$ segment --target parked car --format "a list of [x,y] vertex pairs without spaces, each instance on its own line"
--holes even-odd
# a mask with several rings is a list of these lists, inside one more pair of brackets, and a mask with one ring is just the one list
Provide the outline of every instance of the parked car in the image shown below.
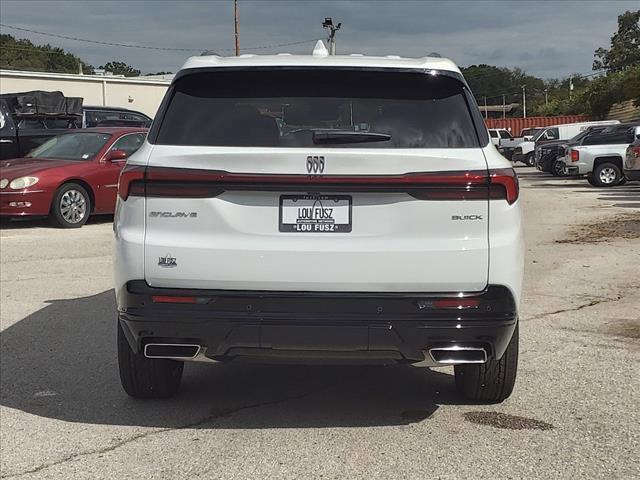
[[603,130],[607,126],[594,126],[586,129],[567,141],[563,140],[552,141],[535,146],[535,165],[538,170],[551,173],[555,176],[564,176],[564,163],[560,158],[565,156],[567,148],[576,145],[581,145],[584,139],[589,135]]
[[625,154],[625,162],[623,168],[624,175],[627,180],[640,181],[640,127],[636,127],[634,130],[634,135],[635,137],[633,141],[627,148]]
[[81,227],[92,214],[113,214],[115,207],[118,178],[126,159],[144,143],[147,129],[106,127],[71,131],[50,139],[32,151],[24,158],[13,159],[0,162],[0,217],[21,217],[48,216],[55,225],[65,228]]
[[564,171],[566,175],[586,175],[590,184],[600,187],[609,187],[617,185],[625,180],[623,173],[623,158],[625,158],[627,147],[634,141],[636,129],[640,123],[616,125],[606,128],[599,132],[588,135],[583,141],[581,145],[572,146],[561,160],[565,165]]
[[515,162],[520,161],[526,165],[533,166],[535,165],[534,151],[536,146],[540,145],[553,141],[570,139],[582,131],[592,126],[603,125],[612,125],[621,123],[617,120],[608,120],[604,121],[599,121],[575,123],[569,124],[550,126],[538,131],[529,141],[522,142],[515,148],[511,159]]
[[389,364],[454,365],[456,384],[462,394],[477,401],[499,402],[510,396],[516,377],[518,350],[518,309],[523,269],[523,233],[517,178],[511,164],[492,147],[483,119],[457,66],[445,58],[402,59],[359,56],[330,57],[319,41],[313,56],[192,57],[176,75],[144,145],[128,162],[119,180],[119,206],[114,220],[119,374],[128,395],[146,398],[171,396],[179,389],[184,361],[263,361]]
[[511,134],[508,130],[504,129],[488,129],[490,138],[492,143],[497,147],[502,139],[511,139],[513,138]]
[[519,136],[515,138],[500,138],[499,143],[498,149],[502,155],[511,160],[512,158],[513,152],[516,147],[523,142],[531,139],[536,132],[542,129],[541,127],[534,127],[522,129]]
[[114,126],[140,127],[147,128],[151,126],[152,119],[143,113],[119,107],[95,106],[83,106],[83,113],[82,128]]
[[142,113],[117,107],[94,107],[82,105],[82,98],[66,97],[60,92],[35,91],[15,94],[0,94],[0,160],[12,158],[24,157],[30,151],[51,138],[64,133],[70,129],[97,127],[98,126],[149,127],[151,119]]

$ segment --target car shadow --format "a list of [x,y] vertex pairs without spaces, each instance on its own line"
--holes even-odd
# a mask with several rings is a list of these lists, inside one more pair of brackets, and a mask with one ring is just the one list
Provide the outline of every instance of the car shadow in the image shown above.
[[176,397],[166,400],[136,400],[128,397],[121,388],[117,372],[115,302],[112,290],[88,297],[48,301],[46,306],[7,328],[0,334],[0,404],[38,416],[79,423],[180,428],[255,428],[405,425],[429,418],[441,405],[467,403],[456,393],[452,374],[409,366],[366,367],[276,366],[237,364],[190,364],[186,366],[182,389]]
[[555,177],[550,174],[542,172],[527,172],[518,175],[521,179],[526,180],[526,188],[566,189],[570,189],[576,194],[598,194],[598,200],[609,202],[616,202],[609,206],[638,209],[640,206],[640,182],[628,182],[622,185],[606,188],[601,188],[590,185],[583,177]]
[[[6,230],[38,228],[58,228],[51,224],[47,218],[43,217],[29,218],[31,217],[14,218],[0,217],[0,229]],[[90,217],[85,225],[101,224],[113,222],[113,214],[109,215],[94,215]]]

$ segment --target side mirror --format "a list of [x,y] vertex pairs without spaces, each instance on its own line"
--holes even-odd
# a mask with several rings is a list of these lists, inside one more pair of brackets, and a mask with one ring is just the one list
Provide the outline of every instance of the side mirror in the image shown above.
[[635,129],[635,138],[636,138],[640,139],[640,126],[636,126]]
[[117,149],[113,149],[108,152],[105,157],[105,160],[111,162],[124,160],[128,157],[128,153],[126,151]]

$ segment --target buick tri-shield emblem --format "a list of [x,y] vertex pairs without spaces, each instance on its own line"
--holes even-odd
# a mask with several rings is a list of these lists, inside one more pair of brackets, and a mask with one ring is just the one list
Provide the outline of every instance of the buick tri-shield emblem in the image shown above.
[[324,156],[308,156],[306,166],[308,173],[323,173],[325,165],[325,160]]

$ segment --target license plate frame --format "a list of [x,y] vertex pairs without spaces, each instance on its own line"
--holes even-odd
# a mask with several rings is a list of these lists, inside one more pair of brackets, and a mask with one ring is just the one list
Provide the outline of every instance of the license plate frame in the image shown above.
[[[353,201],[351,195],[311,194],[292,194],[290,195],[281,195],[279,199],[279,212],[278,227],[280,232],[285,233],[350,233],[352,229],[352,207]],[[294,213],[295,223],[287,220],[291,220],[292,216],[288,210],[285,215],[285,209],[298,208],[298,214]],[[306,217],[300,217],[299,208],[307,209],[304,213],[311,214]],[[344,223],[345,208],[347,211],[348,221]],[[302,200],[300,205],[290,205]],[[316,215],[323,218],[312,218]],[[334,210],[340,207],[340,211]]]

